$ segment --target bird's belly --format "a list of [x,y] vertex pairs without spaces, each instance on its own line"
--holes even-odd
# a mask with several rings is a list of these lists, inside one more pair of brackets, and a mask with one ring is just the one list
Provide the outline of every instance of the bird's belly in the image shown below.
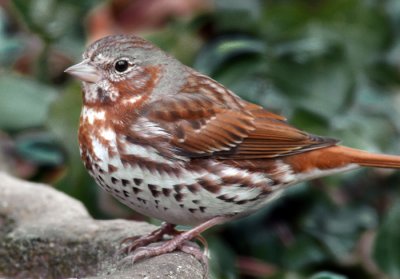
[[126,163],[112,158],[105,160],[100,159],[92,163],[92,168],[89,172],[99,186],[129,207],[142,214],[174,224],[191,225],[196,225],[217,216],[230,215],[239,216],[248,215],[262,206],[266,201],[276,196],[276,189],[270,187],[268,178],[254,174],[210,160],[204,163],[199,167],[175,165],[164,165],[160,163],[149,163],[148,158],[136,159]]
[[[210,174],[201,172],[184,172],[179,175],[153,172],[145,167],[127,167],[120,164],[112,174],[108,172],[95,167],[91,174],[94,178],[99,186],[129,207],[142,214],[174,224],[191,225],[199,224],[216,216],[227,215],[244,215],[256,208],[251,205],[256,203],[256,198],[260,195],[259,191],[248,189],[244,192],[233,185],[229,192],[224,185],[217,184],[213,184],[215,181],[210,180]],[[242,196],[237,195],[240,191]],[[214,187],[219,189],[212,189]]]
[[81,155],[90,174],[96,180],[97,184],[127,206],[142,214],[174,224],[196,225],[217,216],[229,215],[240,216],[247,215],[256,210],[276,195],[277,190],[281,188],[263,173],[251,172],[210,159],[192,160],[184,162],[166,158],[162,156],[153,148],[130,143],[123,153],[116,149],[117,143],[109,139],[108,149],[100,145],[101,141],[95,141],[92,150],[81,146]]

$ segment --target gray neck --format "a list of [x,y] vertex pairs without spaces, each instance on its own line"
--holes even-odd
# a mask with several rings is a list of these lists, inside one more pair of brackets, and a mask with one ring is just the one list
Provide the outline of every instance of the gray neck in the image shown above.
[[152,97],[150,101],[154,101],[176,94],[182,87],[186,83],[187,77],[189,74],[185,66],[175,59],[167,55],[160,61],[154,61],[154,65],[155,64],[161,65],[162,72],[160,74],[160,79],[153,91]]

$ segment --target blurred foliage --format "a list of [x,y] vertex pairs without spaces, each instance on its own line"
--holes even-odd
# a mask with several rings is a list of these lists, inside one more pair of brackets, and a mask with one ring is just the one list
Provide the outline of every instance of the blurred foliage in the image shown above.
[[[144,218],[123,207],[101,192],[82,167],[76,138],[81,99],[78,82],[64,75],[63,70],[79,58],[88,42],[110,31],[142,34],[185,63],[216,79],[244,98],[286,116],[292,124],[313,133],[339,138],[347,145],[379,152],[400,153],[400,3],[396,0],[264,0],[218,0],[210,7],[203,1],[152,1],[151,8],[142,1],[119,1],[15,0],[0,2],[0,168],[27,179],[49,182],[63,191],[83,201],[94,217],[101,218],[127,217],[133,219]],[[302,278],[325,279],[360,278],[400,278],[400,217],[399,196],[400,174],[393,171],[361,170],[303,184],[288,190],[286,195],[252,216],[214,229],[206,234],[210,244],[212,270],[214,278]],[[132,12],[127,17],[124,11]]]

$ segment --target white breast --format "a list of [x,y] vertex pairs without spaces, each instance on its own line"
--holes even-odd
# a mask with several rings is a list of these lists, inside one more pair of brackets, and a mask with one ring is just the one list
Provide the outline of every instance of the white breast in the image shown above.
[[[238,183],[233,183],[229,185],[223,185],[223,178],[241,177],[255,185],[262,183],[266,185],[271,182],[263,173],[251,173],[210,159],[202,168],[190,168],[191,160],[179,158],[178,160],[164,157],[154,148],[149,145],[139,145],[123,136],[118,137],[111,128],[95,127],[96,133],[89,134],[94,153],[91,157],[93,168],[90,173],[99,185],[123,203],[142,214],[172,223],[179,224],[198,224],[218,215],[235,214],[240,215],[252,211],[259,207],[260,201],[254,199],[260,195],[261,191],[260,187],[244,187]],[[160,127],[144,121],[138,123],[151,127],[140,134],[150,142],[152,136],[167,135]],[[94,123],[98,120],[103,118],[103,112],[86,110],[83,119],[89,123]],[[200,185],[206,181],[210,186],[221,187],[217,193],[207,189],[207,185]],[[127,162],[121,161],[121,154],[133,156],[134,160]],[[167,171],[153,166],[157,164],[168,166]],[[140,125],[136,124],[131,128],[140,129]]]

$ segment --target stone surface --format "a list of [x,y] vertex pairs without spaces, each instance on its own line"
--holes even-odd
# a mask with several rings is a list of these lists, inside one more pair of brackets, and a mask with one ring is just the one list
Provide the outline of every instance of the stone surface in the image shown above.
[[204,278],[204,271],[202,265],[191,256],[184,253],[171,253],[139,262],[133,265],[129,264],[122,265],[120,259],[114,254],[120,247],[120,241],[126,237],[145,234],[156,228],[145,223],[120,220],[102,221],[92,219],[82,204],[78,201],[46,185],[23,181],[12,177],[4,173],[0,173],[0,278],[13,278],[129,278],[141,279],[164,278]]

